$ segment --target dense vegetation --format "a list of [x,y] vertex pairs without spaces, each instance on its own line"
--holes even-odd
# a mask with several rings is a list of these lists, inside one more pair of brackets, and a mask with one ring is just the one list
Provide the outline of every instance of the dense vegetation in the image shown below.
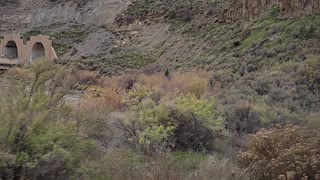
[[[79,70],[44,61],[37,61],[29,67],[12,69],[1,76],[1,87],[0,126],[1,130],[0,153],[0,174],[2,179],[68,179],[72,178],[107,179],[244,179],[306,178],[313,179],[318,178],[320,165],[319,156],[319,115],[314,112],[305,117],[297,116],[285,116],[287,111],[274,109],[257,96],[255,101],[240,100],[234,105],[225,101],[229,100],[225,96],[221,97],[221,87],[212,86],[212,78],[217,74],[204,71],[196,71],[181,73],[134,74],[111,77],[100,77],[92,72]],[[72,98],[69,93],[71,89],[85,92],[80,97]],[[290,125],[281,127],[289,123],[296,123],[305,128]],[[274,129],[258,131],[273,124]],[[246,134],[259,132],[251,135],[247,145]]]
[[[139,75],[132,79],[128,76],[111,78],[97,78],[95,74],[88,72],[80,72],[49,62],[39,61],[26,68],[14,68],[2,75],[1,80],[1,102],[0,111],[1,115],[0,124],[1,131],[0,152],[0,174],[2,179],[60,179],[81,177],[82,178],[111,178],[130,179],[140,177],[144,179],[204,178],[213,173],[217,177],[225,178],[236,175],[243,179],[245,175],[229,160],[194,152],[211,151],[215,147],[213,143],[216,138],[227,135],[223,127],[223,118],[219,108],[210,95],[204,96],[208,89],[205,73],[200,77],[194,77],[194,73],[169,77],[158,75],[151,76]],[[86,93],[79,101],[69,101],[66,95],[73,88],[87,88]],[[192,77],[197,82],[184,83]],[[214,168],[214,172],[202,168]],[[214,163],[222,163],[225,165],[218,165]]]
[[[271,7],[258,18],[250,22],[225,23],[219,15],[223,10],[222,1],[194,0],[136,0],[116,20],[111,39],[120,43],[108,49],[111,56],[104,56],[106,52],[88,57],[81,57],[73,60],[61,61],[57,64],[40,60],[29,66],[12,68],[0,76],[0,179],[186,179],[208,179],[227,180],[231,179],[294,180],[320,180],[320,40],[320,15],[312,15],[294,18],[284,18],[279,15],[280,11],[278,6]],[[84,42],[89,34],[102,29],[106,31],[105,27],[85,26],[78,24],[63,24],[58,23],[47,27],[35,28],[23,34],[25,39],[32,35],[47,34],[54,40],[57,53],[62,56],[72,48],[71,44],[78,44]],[[168,36],[153,38],[152,33],[148,32],[151,38],[139,39],[140,33],[128,34],[116,30],[141,21],[147,27],[163,23],[169,25]],[[121,45],[122,41],[126,42],[126,38],[130,39],[127,44]],[[79,96],[72,93],[81,92]]]

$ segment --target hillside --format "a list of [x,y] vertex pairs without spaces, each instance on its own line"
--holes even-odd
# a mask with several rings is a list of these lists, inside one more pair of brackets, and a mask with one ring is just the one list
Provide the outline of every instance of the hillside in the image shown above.
[[[135,1],[130,5],[129,1],[110,0],[106,1],[51,1],[35,0],[31,7],[27,1],[17,2],[18,6],[14,9],[3,7],[4,11],[1,11],[1,26],[9,33],[13,27],[26,35],[48,34],[54,37],[60,57],[70,62],[70,58],[78,65],[93,70],[97,70],[104,74],[120,73],[128,69],[139,69],[150,66],[161,66],[162,70],[169,69],[181,69],[198,67],[213,70],[229,68],[234,69],[259,68],[265,65],[270,65],[290,60],[298,62],[302,55],[289,53],[293,52],[303,52],[299,49],[305,49],[307,55],[317,55],[319,42],[317,38],[320,34],[317,28],[319,5],[316,0],[311,3],[290,1],[258,1],[254,3],[249,3],[245,1],[192,1]],[[89,48],[91,38],[102,39],[94,44],[103,48]],[[84,53],[72,53],[75,51]],[[70,57],[71,52],[74,57]]]
[[[134,71],[142,71],[154,73],[167,70],[184,70],[197,68],[214,71],[211,81],[211,86],[222,89],[219,95],[223,102],[228,101],[224,97],[235,97],[226,103],[236,105],[239,100],[252,101],[252,98],[262,98],[265,108],[279,107],[274,110],[278,120],[284,120],[283,116],[295,117],[294,121],[311,113],[319,111],[319,80],[317,74],[319,65],[318,58],[320,51],[320,15],[317,15],[318,3],[303,4],[269,2],[269,3],[246,4],[239,1],[212,2],[206,1],[148,1],[140,0],[134,2],[114,18],[112,26],[106,21],[102,27],[99,20],[90,25],[84,18],[78,22],[67,23],[68,19],[49,18],[53,24],[46,24],[39,21],[40,28],[31,24],[31,30],[26,30],[25,36],[37,34],[49,34],[55,39],[56,47],[63,63],[75,65],[83,69],[96,71],[102,74],[111,75]],[[59,6],[78,6],[78,13],[83,14],[83,17],[94,18],[102,12],[97,9],[91,9],[91,12],[87,12],[86,7],[101,7],[94,6],[96,2],[59,1],[44,5],[52,11]],[[71,14],[53,13],[67,17],[76,17],[71,10]],[[231,17],[244,17],[239,20]],[[100,13],[92,15],[92,12]]]
[[[4,130],[0,137],[0,179],[56,178],[67,179],[172,179],[239,179],[288,180],[303,179],[320,180],[320,174],[320,0],[118,0],[5,0],[0,3],[0,36],[9,33],[21,33],[24,39],[40,34],[50,35],[59,58],[56,63],[39,61],[29,66],[14,68],[0,75],[0,93],[5,95],[0,104],[0,129]],[[73,98],[71,91],[80,94],[75,104],[63,101],[65,96]]]

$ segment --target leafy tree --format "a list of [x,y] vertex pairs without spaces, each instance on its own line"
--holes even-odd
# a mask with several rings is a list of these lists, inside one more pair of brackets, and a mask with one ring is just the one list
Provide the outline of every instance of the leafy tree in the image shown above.
[[78,131],[77,123],[69,118],[70,108],[64,103],[63,98],[74,82],[70,75],[72,71],[53,63],[39,60],[33,63],[28,70],[13,69],[6,73],[1,77],[0,120],[0,179],[65,179],[73,176],[80,170],[82,159],[87,159],[90,151],[94,149],[95,143],[87,138],[86,135]]

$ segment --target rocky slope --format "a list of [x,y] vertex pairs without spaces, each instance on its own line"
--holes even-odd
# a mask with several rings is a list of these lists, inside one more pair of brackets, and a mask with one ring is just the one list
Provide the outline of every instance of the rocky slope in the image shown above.
[[91,1],[69,0],[17,0],[14,5],[10,3],[2,4],[0,15],[1,29],[0,34],[11,33],[12,29],[24,34],[25,39],[30,35],[47,34],[54,38],[55,46],[63,62],[75,64],[80,67],[99,71],[106,74],[122,73],[126,70],[135,70],[144,68],[169,69],[203,68],[213,70],[229,68],[239,71],[239,69],[257,69],[262,68],[267,64],[274,64],[290,60],[299,61],[305,53],[302,49],[313,55],[317,56],[319,52],[319,24],[319,0],[312,1],[306,0],[302,1],[290,0],[260,0],[256,1],[240,0],[217,1],[201,0],[165,0],[161,1],[153,0],[95,0]]
[[[300,61],[305,54],[318,56],[319,52],[319,31],[318,24],[320,20],[316,12],[306,16],[302,14],[307,13],[312,13],[308,10],[312,7],[314,11],[318,11],[316,3],[306,4],[304,11],[296,10],[292,11],[296,16],[288,14],[284,5],[284,1],[260,1],[259,6],[253,3],[258,1],[226,1],[222,2],[202,1],[195,1],[191,0],[187,1],[149,1],[141,0],[132,4],[121,14],[117,17],[115,25],[116,29],[125,32],[135,31],[135,36],[128,38],[124,41],[127,47],[134,47],[154,56],[160,66],[164,68],[175,69],[181,69],[199,67],[213,70],[228,69],[232,69],[232,71],[241,71],[248,68],[251,71],[255,71],[267,65],[272,65],[285,62],[290,60],[295,61]],[[301,1],[298,3],[292,3],[290,7],[296,7]],[[235,19],[230,17],[238,17],[238,20]],[[256,13],[252,13],[258,11],[262,14]],[[250,17],[255,19],[249,21]],[[245,7],[241,10],[240,6]],[[249,17],[245,14],[251,14]]]
[[115,16],[125,8],[129,4],[129,0],[95,0],[91,1],[71,0],[62,1],[48,0],[17,0],[13,1],[5,1],[0,8],[0,35],[3,34],[9,33],[13,30],[16,32],[20,32],[27,28],[41,26],[49,26],[55,23],[69,23],[71,22],[76,23],[100,25],[110,27],[112,26]]
[[[84,1],[78,0],[16,0],[12,1],[3,1],[1,4],[0,19],[2,31],[13,28],[19,30],[24,27],[50,25],[58,22],[66,23],[70,22],[100,25],[111,27],[115,18],[131,4],[131,0],[95,0],[91,1],[85,0]],[[245,19],[247,21],[258,17],[270,7],[277,4],[280,8],[280,14],[284,17],[297,17],[305,15],[315,14],[320,12],[320,0],[304,0],[300,1],[294,0],[262,0],[252,1],[244,0],[210,1],[206,0],[196,1],[192,0],[182,1],[170,1],[166,0],[157,2],[153,0],[149,1],[141,0],[137,0],[133,2],[133,7],[145,6],[145,8],[128,18],[126,23],[132,23],[132,20],[139,16],[139,19],[144,19],[144,15],[149,15],[148,19],[158,15],[160,17],[166,13],[174,18],[187,20],[193,16],[197,16],[205,14],[205,18],[210,18],[222,22],[233,22]],[[177,10],[173,15],[172,10]],[[152,7],[153,4],[158,6]],[[152,11],[149,12],[147,8]]]
[[49,3],[34,10],[30,15],[31,16],[30,23],[33,25],[49,25],[53,23],[60,22],[68,22],[85,23],[98,25],[111,26],[116,15],[124,9],[128,4],[130,0],[98,0],[88,1],[70,0],[68,1],[58,1]]

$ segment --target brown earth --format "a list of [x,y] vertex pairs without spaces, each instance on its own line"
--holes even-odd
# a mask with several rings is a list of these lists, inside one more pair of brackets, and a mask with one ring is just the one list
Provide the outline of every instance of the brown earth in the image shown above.
[[61,58],[65,59],[69,59],[86,58],[93,58],[98,56],[100,58],[110,58],[111,56],[111,51],[114,47],[115,41],[114,43],[115,38],[113,34],[105,30],[101,29],[93,33],[89,34],[87,38],[82,42],[78,44],[74,45],[72,49]]

